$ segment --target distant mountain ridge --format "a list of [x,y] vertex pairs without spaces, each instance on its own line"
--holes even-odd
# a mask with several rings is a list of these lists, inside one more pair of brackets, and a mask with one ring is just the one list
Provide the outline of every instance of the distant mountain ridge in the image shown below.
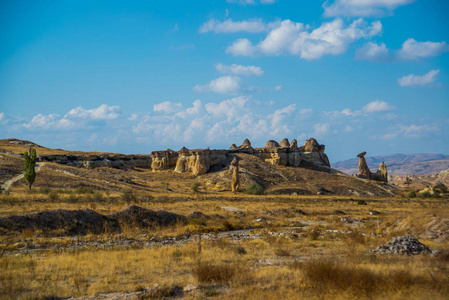
[[[429,175],[441,172],[443,170],[449,169],[449,155],[441,154],[420,153],[418,154],[394,154],[383,156],[365,157],[368,165],[372,172],[376,172],[382,160],[386,163],[388,172],[391,175]],[[348,174],[358,174],[358,157],[353,158],[353,159],[332,163],[332,168],[333,168]]]

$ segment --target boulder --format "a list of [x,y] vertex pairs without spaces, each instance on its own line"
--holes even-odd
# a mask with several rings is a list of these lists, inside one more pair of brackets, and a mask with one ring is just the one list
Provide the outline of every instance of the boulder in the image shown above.
[[235,150],[239,148],[235,145],[237,144],[232,144],[229,149],[231,150]]

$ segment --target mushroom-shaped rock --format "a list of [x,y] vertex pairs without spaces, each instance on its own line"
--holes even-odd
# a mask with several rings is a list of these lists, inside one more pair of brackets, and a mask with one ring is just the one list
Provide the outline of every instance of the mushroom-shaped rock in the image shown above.
[[298,144],[297,145],[297,140],[295,139],[293,139],[290,145],[290,150],[291,152],[295,152],[299,151]]
[[249,140],[247,138],[243,141],[242,145],[239,146],[239,148],[251,148],[251,144]]
[[229,149],[232,150],[238,149],[237,148],[236,144],[232,144]]
[[306,141],[304,144],[304,148],[305,152],[324,152],[325,146],[326,145],[320,145],[315,138],[311,138],[307,140]]
[[279,143],[281,147],[290,147],[290,143],[288,139],[286,138],[285,138]]
[[277,142],[273,140],[268,140],[270,141],[267,141],[265,148],[269,149],[280,148],[279,142],[278,144]]
[[359,176],[360,178],[371,179],[371,171],[370,171],[365,158],[366,152],[363,152],[357,155],[358,158],[359,156],[359,166],[358,164]]

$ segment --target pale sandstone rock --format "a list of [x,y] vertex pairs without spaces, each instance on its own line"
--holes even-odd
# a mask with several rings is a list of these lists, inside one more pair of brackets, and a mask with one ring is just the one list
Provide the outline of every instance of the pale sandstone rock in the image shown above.
[[233,192],[237,192],[239,189],[240,184],[239,177],[239,163],[237,158],[235,156],[233,160],[232,160],[230,168],[232,169],[232,176],[231,189]]
[[278,144],[282,147],[288,147],[288,148],[290,147],[290,143],[288,139],[286,138],[285,138]]

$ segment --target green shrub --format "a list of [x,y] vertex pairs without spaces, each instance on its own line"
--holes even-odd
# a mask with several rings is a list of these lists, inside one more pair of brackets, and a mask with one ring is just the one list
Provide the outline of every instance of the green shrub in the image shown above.
[[432,194],[428,191],[424,191],[426,192],[418,193],[418,197],[423,198],[431,198],[432,196]]
[[407,196],[409,197],[407,198],[415,198],[417,196],[416,192],[412,191],[410,192],[409,192]]
[[440,182],[441,183],[437,183],[434,187],[434,188],[439,190],[443,193],[448,193],[448,189],[447,186]]
[[357,204],[360,205],[367,205],[367,202],[364,200],[358,200]]
[[197,193],[198,192],[201,185],[199,182],[194,182],[191,187],[193,193]]
[[264,192],[264,188],[260,185],[256,183],[252,183],[251,185],[246,188],[244,192],[247,194],[256,195],[262,195]]

